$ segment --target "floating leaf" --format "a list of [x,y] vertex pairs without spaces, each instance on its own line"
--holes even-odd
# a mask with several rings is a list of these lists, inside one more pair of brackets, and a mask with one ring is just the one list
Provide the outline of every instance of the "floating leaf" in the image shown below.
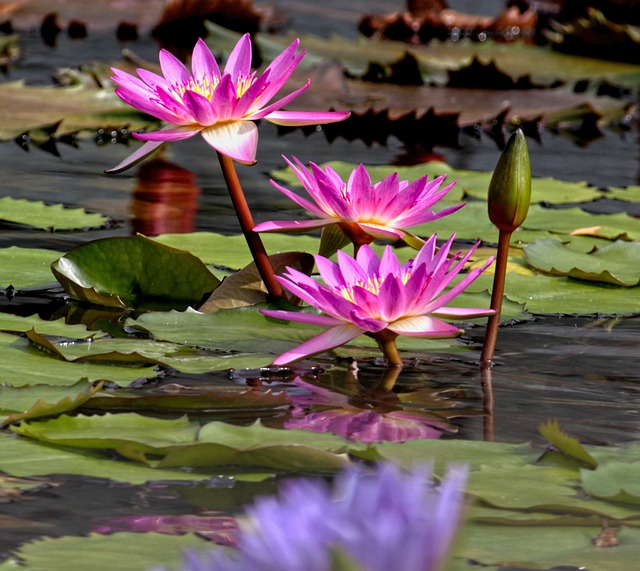
[[190,253],[165,246],[142,236],[99,239],[77,247],[52,264],[52,271],[69,294],[78,299],[101,305],[120,307],[139,305],[143,303],[194,304],[200,301],[203,295],[215,289],[221,283],[204,265],[201,261]]
[[640,461],[632,462],[625,462],[622,455],[620,460],[607,462],[598,466],[595,470],[581,470],[581,476],[584,490],[592,496],[605,500],[630,504],[640,504]]
[[19,290],[25,288],[48,285],[56,281],[50,270],[50,264],[60,256],[60,252],[44,249],[12,247],[6,248],[0,248],[0,287],[12,286]]
[[640,284],[640,270],[636,263],[640,255],[640,242],[631,242],[617,241],[612,244],[596,250],[591,253],[579,253],[567,247],[557,240],[538,240],[524,248],[525,256],[528,263],[537,269],[553,275],[566,276],[591,281],[601,282],[630,287]]
[[84,209],[76,208],[65,208],[62,204],[47,205],[41,201],[31,201],[23,199],[17,199],[10,197],[2,197],[0,201],[0,220],[48,230],[67,230],[102,227],[110,220],[101,214],[89,214]]
[[0,384],[20,387],[46,384],[58,386],[67,386],[72,385],[83,379],[91,382],[101,380],[109,380],[117,384],[127,384],[139,378],[154,377],[157,373],[153,367],[134,367],[115,364],[93,363],[85,361],[81,362],[66,362],[33,347],[27,339],[4,333],[0,333],[0,360],[2,367],[0,374]]
[[96,332],[87,330],[86,326],[79,324],[67,324],[63,318],[49,321],[42,319],[37,315],[25,317],[17,315],[5,313],[0,313],[0,331],[11,332],[26,332],[33,329],[42,334],[59,336],[77,339],[85,339],[89,337],[95,337],[101,335]]
[[182,560],[182,549],[211,549],[212,545],[194,534],[175,536],[158,533],[130,533],[122,532],[109,535],[91,534],[86,537],[71,536],[54,538],[48,537],[34,540],[23,545],[0,565],[0,570],[5,571],[13,569],[47,569],[47,571],[67,571],[69,567],[69,557],[77,558],[86,568],[101,569],[108,560],[109,571],[130,571],[134,569],[142,570],[151,566],[167,566],[176,567]]
[[590,467],[595,468],[598,464],[597,462],[581,444],[579,440],[560,429],[559,425],[557,420],[550,420],[539,427],[540,434],[548,441],[559,449],[560,451],[569,456],[576,459]]
[[[0,426],[23,420],[28,420],[41,417],[56,415],[76,409],[86,402],[97,392],[102,388],[103,383],[99,382],[94,385],[86,387],[78,393],[78,384],[88,384],[86,383],[79,383],[66,390],[66,395],[62,396],[63,391],[49,386],[42,386],[19,389],[5,389],[0,395],[0,409],[7,410],[7,399],[12,403],[8,406],[16,406],[16,400],[10,398],[19,392],[24,402],[25,392],[31,395],[32,401],[31,406],[20,411],[20,409],[0,421]],[[50,399],[53,393],[55,401],[46,400],[48,394]]]

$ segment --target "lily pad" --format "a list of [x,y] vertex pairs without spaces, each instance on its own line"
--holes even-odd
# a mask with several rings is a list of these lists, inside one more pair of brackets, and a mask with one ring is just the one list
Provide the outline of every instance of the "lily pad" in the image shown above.
[[109,219],[101,214],[89,214],[84,209],[74,208],[66,208],[60,204],[47,205],[41,201],[31,201],[23,199],[17,199],[10,197],[2,197],[0,201],[0,220],[52,231],[57,230],[67,230],[91,228],[97,228],[105,225]]
[[92,241],[77,247],[52,264],[52,271],[69,294],[78,299],[101,305],[120,307],[135,306],[145,303],[194,304],[200,301],[203,296],[216,288],[221,283],[199,259],[187,252],[168,247],[142,236],[109,238]]
[[83,362],[73,363],[67,362],[45,353],[33,347],[27,339],[4,333],[0,333],[0,361],[3,365],[0,374],[0,384],[19,387],[47,384],[47,385],[66,386],[72,385],[84,379],[90,382],[101,380],[109,380],[117,384],[127,384],[139,378],[154,377],[157,373],[153,367],[127,366],[111,364]]
[[0,394],[0,411],[15,411],[0,421],[0,426],[23,420],[27,420],[47,416],[51,416],[76,409],[88,400],[102,388],[102,382],[91,385],[82,381],[71,387],[65,388],[44,385],[19,389],[5,387]]
[[620,461],[610,461],[598,466],[595,470],[582,470],[581,475],[583,487],[588,494],[601,499],[629,504],[640,504],[640,462],[624,462],[622,457]]
[[640,242],[617,241],[591,253],[581,254],[567,247],[557,240],[538,240],[524,248],[525,257],[528,263],[540,271],[554,275],[571,277],[590,281],[601,282],[630,287],[640,284],[640,268],[636,267],[640,254]]
[[56,281],[50,270],[50,264],[60,256],[60,252],[44,249],[12,247],[6,248],[0,248],[0,286],[5,288],[11,286],[18,290],[26,288],[48,285]]

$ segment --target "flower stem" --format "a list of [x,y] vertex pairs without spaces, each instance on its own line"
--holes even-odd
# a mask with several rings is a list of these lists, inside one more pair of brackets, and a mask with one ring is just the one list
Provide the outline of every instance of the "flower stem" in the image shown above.
[[255,264],[267,290],[269,296],[276,298],[284,298],[283,288],[275,278],[275,272],[259,234],[253,231],[254,223],[253,218],[237,175],[233,161],[230,157],[218,152],[218,156],[222,171],[236,214]]
[[375,339],[385,358],[389,366],[396,367],[403,367],[403,362],[400,356],[396,343],[396,339],[398,335],[387,330],[383,330],[377,333],[370,334],[371,337]]
[[512,233],[500,230],[499,237],[497,254],[491,301],[491,308],[496,312],[490,316],[486,327],[485,340],[481,357],[481,366],[489,369],[492,365],[493,357],[496,344],[500,319],[505,283],[510,241]]

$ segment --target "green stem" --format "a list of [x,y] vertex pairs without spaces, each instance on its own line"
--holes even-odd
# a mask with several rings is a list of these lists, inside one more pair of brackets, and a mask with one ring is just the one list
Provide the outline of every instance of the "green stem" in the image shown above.
[[239,222],[256,266],[269,295],[274,298],[284,298],[284,293],[281,285],[275,278],[275,272],[259,234],[253,231],[254,221],[236,172],[233,160],[218,151],[218,156],[224,178]]
[[491,308],[496,312],[489,317],[486,329],[485,340],[481,358],[481,366],[489,369],[492,365],[493,357],[497,339],[505,283],[510,241],[512,233],[500,230],[495,270],[492,292],[491,303]]

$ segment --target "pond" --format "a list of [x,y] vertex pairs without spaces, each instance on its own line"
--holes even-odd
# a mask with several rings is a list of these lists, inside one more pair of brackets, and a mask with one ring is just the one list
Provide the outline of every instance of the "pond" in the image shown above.
[[[191,426],[224,421],[234,427],[249,427],[258,419],[267,429],[300,428],[333,432],[358,443],[350,452],[353,457],[393,459],[410,466],[403,453],[375,445],[377,441],[497,442],[505,478],[516,477],[506,467],[520,444],[541,453],[547,445],[538,428],[550,419],[581,442],[591,446],[628,446],[637,441],[640,419],[638,345],[640,304],[634,292],[614,310],[602,309],[599,296],[590,304],[587,291],[576,296],[591,311],[535,310],[525,318],[515,317],[501,327],[493,370],[483,372],[478,364],[485,326],[474,323],[455,345],[447,344],[420,351],[410,345],[402,371],[393,381],[371,347],[306,359],[292,368],[232,367],[179,367],[180,355],[168,360],[133,362],[139,373],[107,378],[105,389],[121,388],[126,397],[214,393],[222,404],[188,408],[188,422],[177,399],[169,410],[149,404],[87,402],[78,416],[110,418],[138,411],[153,421],[175,421],[166,437],[179,439]],[[308,466],[283,467],[288,451],[275,453],[274,464],[251,464],[251,460],[180,468],[166,462],[166,474],[153,478],[150,470],[161,457],[147,439],[161,431],[160,425],[134,426],[145,433],[141,450],[128,451],[98,434],[108,425],[86,425],[89,452],[78,461],[72,455],[76,413],[70,412],[69,423],[42,438],[38,448],[19,448],[25,437],[6,434],[1,495],[5,499],[0,516],[0,568],[55,569],[82,568],[82,558],[114,557],[111,564],[94,568],[124,569],[176,563],[180,547],[211,541],[231,545],[236,515],[257,495],[273,493],[291,475],[328,476],[340,463],[313,456]],[[4,196],[55,203],[108,216],[110,224],[87,231],[44,231],[5,222],[0,232],[0,248],[49,249],[61,254],[87,241],[105,237],[211,232],[228,236],[240,233],[216,157],[198,136],[166,148],[160,162],[144,164],[114,177],[102,173],[128,156],[138,142],[108,131],[42,146],[34,135],[25,147],[9,139],[0,144]],[[322,129],[285,131],[262,121],[256,166],[237,169],[257,222],[300,216],[271,185],[268,179],[286,166],[281,157],[294,155],[306,162],[409,166],[428,158],[444,162],[455,171],[492,171],[502,151],[487,129],[460,129],[456,143],[423,150],[392,135],[374,143]],[[597,136],[579,138],[574,127],[541,128],[539,140],[528,138],[533,176],[606,188],[634,187],[640,183],[640,134],[628,94],[628,113],[622,120],[600,121]],[[47,320],[65,317],[67,324],[83,324],[121,339],[142,338],[149,333],[171,342],[171,324],[160,331],[139,312],[95,312],[67,300],[52,274],[50,284],[8,292],[0,302],[2,313]],[[58,69],[119,60],[121,47],[111,31],[99,30],[78,41],[60,34],[55,47],[45,45],[36,29],[19,30],[24,57],[7,71],[3,83],[23,79],[30,85],[48,85]],[[387,13],[398,8],[393,2],[315,3],[279,1],[296,33],[356,38],[358,18],[362,12]],[[555,211],[582,206],[584,212],[640,215],[639,201],[603,197],[596,200],[561,200],[544,205]],[[29,389],[28,375],[47,384],[40,360],[21,369],[12,363],[3,384]],[[146,36],[125,46],[145,61],[156,61],[158,45]],[[600,510],[594,520],[564,524],[599,529],[601,516],[626,525],[633,518]],[[20,338],[21,350],[37,359],[44,345]],[[466,12],[478,11],[477,3],[458,1],[449,5]],[[503,2],[482,2],[484,14],[496,15]],[[196,347],[207,359],[216,342],[208,338]],[[113,552],[129,553],[137,546],[148,558],[137,553],[131,563]],[[53,348],[67,359],[65,342],[52,338]],[[490,569],[508,569],[484,554]],[[202,327],[194,322],[177,322],[172,327]],[[475,494],[495,507],[490,492]],[[224,276],[231,264],[212,264]],[[544,291],[527,292],[529,299],[544,298]],[[115,441],[131,426],[116,426]],[[170,245],[191,244],[174,235]],[[469,557],[458,569],[474,568]],[[152,538],[165,533],[163,546]],[[461,461],[460,452],[443,457]],[[51,378],[63,376],[52,365]],[[218,350],[231,354],[224,342]],[[464,234],[461,247],[471,244]],[[472,454],[471,463],[484,464]],[[574,559],[556,562],[576,565]]]

